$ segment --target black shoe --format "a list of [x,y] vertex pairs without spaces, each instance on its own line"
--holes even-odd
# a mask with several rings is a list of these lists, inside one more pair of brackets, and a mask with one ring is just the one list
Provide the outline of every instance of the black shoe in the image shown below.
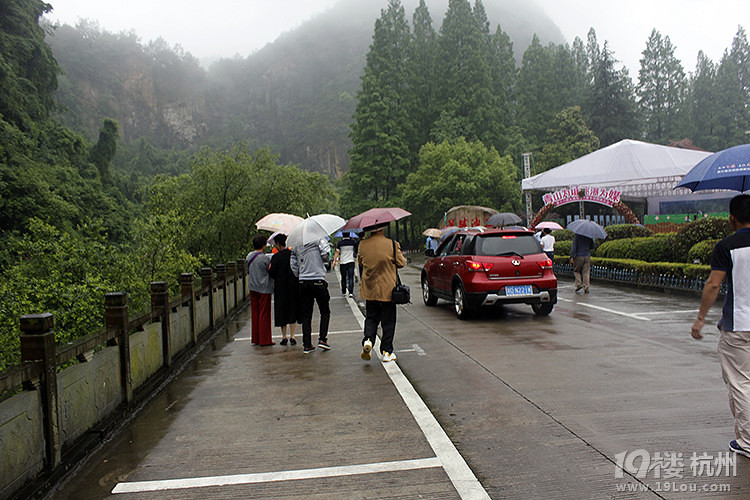
[[291,338],[289,341],[290,345],[296,345],[297,343],[297,342],[295,338]]
[[284,345],[283,346],[287,345],[288,341],[286,338],[284,338],[280,341],[280,345]]
[[315,351],[315,347],[313,346],[307,346],[303,348],[303,354],[307,354],[312,352]]
[[319,347],[322,349],[327,351],[331,349],[330,345],[325,341],[327,340],[320,340],[318,346]]

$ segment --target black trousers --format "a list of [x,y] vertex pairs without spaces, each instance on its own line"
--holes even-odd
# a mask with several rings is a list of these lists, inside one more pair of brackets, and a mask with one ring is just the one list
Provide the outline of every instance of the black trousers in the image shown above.
[[319,341],[326,341],[330,318],[330,297],[328,289],[328,283],[324,280],[301,280],[300,285],[299,294],[301,322],[302,322],[303,342],[303,347],[312,347],[312,318],[315,301],[317,302],[320,313],[320,318]]
[[397,306],[395,303],[366,300],[364,334],[363,342],[368,339],[374,344],[379,323],[382,327],[381,350],[389,353],[393,353],[393,342],[397,317]]
[[347,287],[350,294],[353,294],[354,288],[354,278],[355,262],[344,264],[340,264],[341,284],[341,288],[342,294],[346,293]]

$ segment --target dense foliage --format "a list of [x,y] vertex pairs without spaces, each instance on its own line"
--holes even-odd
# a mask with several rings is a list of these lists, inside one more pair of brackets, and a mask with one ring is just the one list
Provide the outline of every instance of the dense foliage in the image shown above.
[[596,250],[595,256],[604,258],[625,259],[640,260],[648,262],[668,262],[673,260],[673,249],[675,238],[673,233],[649,237],[627,237],[619,239],[608,240],[602,243]]
[[727,218],[713,217],[704,217],[683,225],[678,232],[673,249],[673,256],[672,261],[681,262],[688,262],[688,253],[694,245],[702,241],[725,238],[734,232],[730,222]]
[[631,224],[616,224],[614,225],[610,225],[605,228],[607,235],[607,242],[618,239],[627,238],[649,237],[653,236],[653,232],[649,229],[641,225]]

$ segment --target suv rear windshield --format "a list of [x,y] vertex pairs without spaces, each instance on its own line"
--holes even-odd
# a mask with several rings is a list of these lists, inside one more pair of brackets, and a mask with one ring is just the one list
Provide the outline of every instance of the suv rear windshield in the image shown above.
[[532,234],[526,235],[508,235],[495,234],[491,235],[483,235],[476,238],[475,247],[475,255],[482,256],[495,256],[516,254],[521,255],[526,255],[537,254],[542,252],[541,246]]

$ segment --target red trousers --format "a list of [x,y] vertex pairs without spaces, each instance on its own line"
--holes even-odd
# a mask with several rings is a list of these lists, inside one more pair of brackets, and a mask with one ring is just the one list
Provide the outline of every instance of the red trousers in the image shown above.
[[250,291],[251,309],[251,340],[253,344],[264,345],[272,345],[271,306],[271,294],[265,294],[253,291]]

